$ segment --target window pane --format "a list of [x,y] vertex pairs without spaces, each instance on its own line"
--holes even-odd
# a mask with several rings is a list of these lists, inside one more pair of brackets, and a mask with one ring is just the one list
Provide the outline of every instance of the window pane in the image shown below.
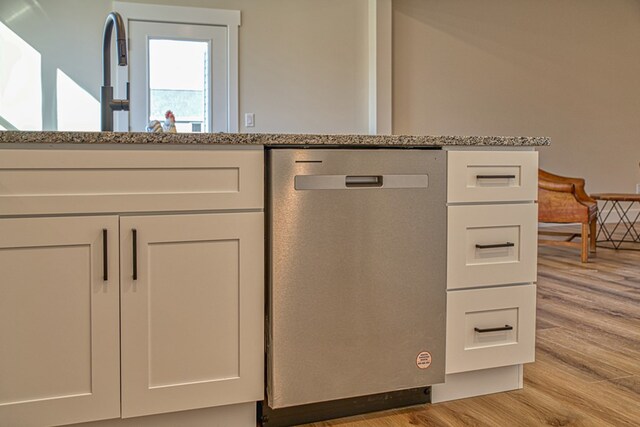
[[208,59],[209,46],[208,42],[159,39],[150,39],[149,44],[149,72],[150,120],[165,120],[165,111],[170,110],[175,114],[177,132],[207,132],[210,126],[207,118],[210,102],[208,95]]

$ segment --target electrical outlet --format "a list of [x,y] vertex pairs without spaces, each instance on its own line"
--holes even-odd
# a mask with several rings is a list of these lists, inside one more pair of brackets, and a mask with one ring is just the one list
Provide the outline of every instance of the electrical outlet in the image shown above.
[[636,184],[636,193],[639,194],[640,194],[640,183]]
[[245,116],[245,127],[254,127],[255,125],[255,114],[253,113],[246,113]]

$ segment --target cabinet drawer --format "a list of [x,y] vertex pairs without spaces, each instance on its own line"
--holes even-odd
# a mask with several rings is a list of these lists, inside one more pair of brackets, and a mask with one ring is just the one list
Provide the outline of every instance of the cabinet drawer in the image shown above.
[[0,154],[0,215],[80,213],[117,212],[218,210],[223,209],[254,209],[263,207],[263,148],[246,150],[221,148],[200,150],[178,149],[159,149],[149,147],[145,149],[112,148],[108,149],[5,149]]
[[448,151],[448,203],[466,202],[537,201],[538,152],[494,151],[489,152],[475,151]]
[[493,285],[536,282],[537,226],[537,204],[523,204],[448,206],[447,288],[453,289]]
[[498,288],[449,291],[447,298],[447,351],[446,374],[532,362],[534,361],[535,345],[535,318],[536,286],[532,284]]

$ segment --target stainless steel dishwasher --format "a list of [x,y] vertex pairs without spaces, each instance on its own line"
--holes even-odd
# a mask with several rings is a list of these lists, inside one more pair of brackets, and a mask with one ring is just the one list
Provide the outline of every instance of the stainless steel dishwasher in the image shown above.
[[269,255],[267,325],[267,405],[273,409],[419,387],[444,382],[446,301],[446,165],[444,151],[423,149],[271,149],[268,154]]

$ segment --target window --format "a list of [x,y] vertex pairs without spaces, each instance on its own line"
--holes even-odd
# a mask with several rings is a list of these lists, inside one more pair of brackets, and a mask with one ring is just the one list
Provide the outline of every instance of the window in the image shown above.
[[130,113],[119,112],[115,114],[115,129],[121,131],[144,131],[150,120],[165,121],[165,111],[170,110],[175,114],[177,132],[237,132],[239,127],[238,118],[238,28],[240,24],[240,11],[120,2],[116,1],[113,8],[122,15],[127,25],[129,41],[129,65],[116,70],[115,96],[123,99],[125,92],[125,83],[130,81]]
[[194,132],[208,132],[211,125],[208,118],[210,103],[208,86],[209,76],[209,53],[210,47],[208,42],[182,40],[150,39],[148,48],[149,54],[148,68],[149,78],[149,120],[155,120],[164,121],[166,110],[171,110],[175,114],[177,131],[181,133]]

